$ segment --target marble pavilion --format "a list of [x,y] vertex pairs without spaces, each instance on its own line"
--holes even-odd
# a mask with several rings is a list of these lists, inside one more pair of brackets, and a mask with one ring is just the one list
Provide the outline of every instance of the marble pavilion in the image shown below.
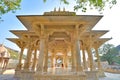
[[[58,11],[55,10],[50,12],[46,12],[42,15],[21,15],[17,16],[17,17],[26,28],[28,30],[9,30],[19,38],[6,38],[9,40],[13,42],[18,45],[21,50],[19,58],[19,62],[15,70],[15,77],[20,78],[20,80],[98,80],[99,76],[104,76],[104,73],[102,69],[98,52],[98,48],[105,42],[111,39],[112,38],[99,38],[109,31],[105,30],[92,30],[92,29],[99,21],[103,16],[99,15],[78,15],[74,12],[65,11],[65,9],[62,11],[58,10]],[[24,49],[27,49],[27,55],[24,63],[21,62],[23,55]],[[93,58],[92,51],[94,48],[97,59],[97,66],[95,66],[95,62]]]

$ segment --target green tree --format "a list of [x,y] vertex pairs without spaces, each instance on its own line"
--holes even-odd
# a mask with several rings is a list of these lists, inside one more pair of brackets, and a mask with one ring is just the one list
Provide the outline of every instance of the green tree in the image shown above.
[[0,19],[1,21],[1,17],[2,15],[11,11],[14,13],[16,10],[20,9],[20,6],[21,0],[0,0]]
[[[75,7],[74,5],[74,10],[82,9],[81,10],[83,11],[81,12],[86,12],[88,8],[92,9],[95,9],[99,11],[105,10],[104,9],[106,5],[110,7],[108,8],[113,8],[111,7],[117,3],[117,1],[115,0],[74,0],[76,3]],[[69,0],[59,0],[65,4],[69,4],[70,3]],[[43,0],[45,2],[48,0]],[[88,6],[89,6],[90,7],[88,7]]]
[[[115,59],[119,52],[115,47],[110,44],[106,44],[102,47],[104,48],[102,49],[104,54],[101,56],[101,60],[103,61],[107,61],[109,65],[112,65],[115,61]],[[106,53],[105,54],[105,52],[106,52]]]
[[109,50],[113,48],[115,46],[112,44],[103,44],[99,49],[99,51],[98,49],[99,54],[106,54],[108,51]]
[[120,56],[116,56],[113,60],[115,61],[113,62],[117,62],[115,63],[120,64]]

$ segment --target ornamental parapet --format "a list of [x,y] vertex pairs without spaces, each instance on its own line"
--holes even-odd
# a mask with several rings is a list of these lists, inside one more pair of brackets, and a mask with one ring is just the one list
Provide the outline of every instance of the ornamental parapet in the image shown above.
[[60,7],[58,11],[56,11],[56,8],[54,11],[48,12],[44,12],[44,16],[75,16],[77,14],[74,12],[65,11],[65,9],[62,11],[60,11]]

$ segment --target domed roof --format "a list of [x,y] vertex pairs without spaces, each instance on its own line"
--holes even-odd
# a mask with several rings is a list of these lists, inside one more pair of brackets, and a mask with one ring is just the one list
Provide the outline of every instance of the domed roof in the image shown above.
[[0,44],[0,57],[10,57],[10,54],[4,46],[3,44]]

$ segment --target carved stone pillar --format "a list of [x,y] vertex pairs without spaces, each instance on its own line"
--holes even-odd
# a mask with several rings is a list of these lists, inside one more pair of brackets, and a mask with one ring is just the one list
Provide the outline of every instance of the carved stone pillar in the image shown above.
[[31,45],[31,41],[28,45],[27,57],[25,62],[24,69],[24,70],[28,70],[28,72],[31,64],[31,60],[33,48],[33,45]]
[[86,40],[87,44],[86,44],[88,55],[89,63],[90,71],[96,70],[95,69],[95,68],[93,60],[92,50],[94,39],[92,36],[91,32],[90,34],[87,41]]
[[100,59],[98,51],[98,49],[99,48],[95,47],[96,57],[97,55],[97,61],[98,71],[99,77],[105,77],[105,75],[101,65]]
[[39,55],[37,67],[36,75],[41,74],[42,74],[43,70],[44,57],[45,49],[46,51],[45,47],[46,49],[45,44],[45,36],[44,25],[41,25],[41,33],[39,34],[40,36],[40,45],[39,49],[40,47],[39,51]]
[[76,55],[77,67],[76,71],[79,72],[83,71],[81,63],[81,58],[80,51],[80,47],[79,34],[79,25],[76,25],[76,29],[75,32],[76,30],[75,37],[75,47]]
[[87,50],[88,54],[88,58],[89,60],[88,59],[89,63],[90,71],[93,71],[94,69],[93,60],[92,51],[91,53],[91,48],[89,46]]
[[82,71],[82,66],[81,61],[80,48],[79,44],[80,44],[78,40],[76,42],[76,53],[77,65],[77,71],[80,72]]
[[24,50],[24,47],[21,47],[21,50],[19,58],[19,62],[17,66],[16,70],[21,70],[22,66],[22,58]]
[[65,54],[64,57],[64,66],[66,69],[68,65],[67,64],[68,59],[67,54],[67,50],[65,50],[64,53]]
[[71,52],[72,56],[71,54],[72,59],[71,57],[72,61],[72,71],[74,72],[76,67],[75,60],[75,58],[73,57],[75,57],[73,44],[71,44]]
[[98,71],[94,70],[93,59],[93,58],[90,46],[89,47],[87,46],[88,59],[88,63],[89,65],[90,71],[85,71],[85,72],[87,76],[87,80],[98,80]]
[[35,48],[34,51],[34,57],[33,61],[32,70],[35,70],[37,62],[37,48]]
[[50,57],[51,61],[51,68],[53,68],[53,56]]
[[52,68],[56,67],[55,66],[55,52],[53,48],[52,53],[52,58],[51,56],[52,62]]
[[32,80],[33,79],[34,71],[29,70],[33,67],[31,67],[31,63],[32,59],[31,61],[32,56],[33,46],[32,42],[33,44],[33,39],[29,36],[27,36],[26,40],[28,41],[26,41],[28,45],[27,46],[28,52],[27,50],[27,55],[26,60],[24,66],[24,68],[21,72],[21,80],[26,80],[27,79]]
[[47,72],[48,66],[48,40],[46,40],[45,43],[45,48],[44,61],[44,72]]
[[37,72],[42,73],[43,69],[44,54],[45,47],[44,43],[45,45],[45,39],[40,39],[40,49],[39,53],[40,51],[39,56],[37,68]]
[[72,53],[71,57],[72,56],[71,60],[72,58],[72,71],[75,72],[77,71],[77,61],[76,57],[75,44],[75,32],[71,32],[71,55]]
[[82,48],[83,60],[83,64],[84,70],[87,70],[86,58],[85,51],[84,47]]
[[53,69],[54,66],[55,68],[54,57],[54,53],[52,53],[51,61],[52,65],[51,63]]
[[19,57],[19,61],[17,65],[15,70],[15,74],[14,77],[19,78],[21,74],[22,66],[22,59],[25,46],[25,43],[21,41],[20,40],[17,44],[21,49],[20,56]]
[[25,46],[26,45],[25,42],[21,41],[18,41],[17,44],[20,48],[22,50],[20,52],[18,66],[17,64],[16,70],[21,70],[22,66],[22,59]]
[[98,69],[102,69],[101,68],[100,58],[98,52],[98,48],[95,48],[96,56],[97,56],[97,60],[98,64],[97,63]]

